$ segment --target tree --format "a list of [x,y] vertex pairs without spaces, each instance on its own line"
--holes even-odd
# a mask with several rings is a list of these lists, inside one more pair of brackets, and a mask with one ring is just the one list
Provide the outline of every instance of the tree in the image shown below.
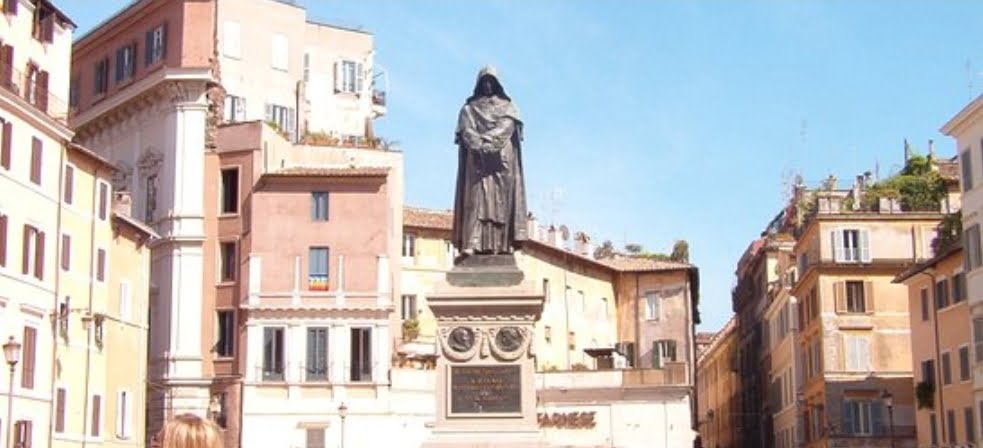
[[602,245],[596,248],[593,255],[595,259],[600,259],[611,258],[615,255],[615,250],[613,244],[610,240],[607,240],[602,243]]
[[627,243],[624,248],[626,252],[630,254],[635,255],[639,254],[643,252],[643,246],[639,244],[635,243]]
[[684,240],[677,240],[674,244],[670,259],[677,262],[685,263],[689,263],[689,250],[688,243]]

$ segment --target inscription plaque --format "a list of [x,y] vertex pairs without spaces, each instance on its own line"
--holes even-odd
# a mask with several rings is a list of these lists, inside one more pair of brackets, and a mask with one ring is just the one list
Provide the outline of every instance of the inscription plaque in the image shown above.
[[521,367],[517,365],[493,365],[489,366],[450,366],[450,388],[451,414],[478,414],[521,413]]

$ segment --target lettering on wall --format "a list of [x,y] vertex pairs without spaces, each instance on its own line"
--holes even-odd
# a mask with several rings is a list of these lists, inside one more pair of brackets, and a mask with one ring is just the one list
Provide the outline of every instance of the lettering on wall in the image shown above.
[[555,413],[538,413],[538,423],[541,428],[576,429],[590,429],[595,427],[595,412],[577,412]]

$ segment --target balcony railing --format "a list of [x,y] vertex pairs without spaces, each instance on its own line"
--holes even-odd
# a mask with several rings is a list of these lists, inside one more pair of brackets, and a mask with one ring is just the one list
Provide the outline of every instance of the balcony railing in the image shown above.
[[375,88],[372,92],[372,104],[379,106],[386,106],[386,92],[381,90],[375,90]]
[[563,388],[567,389],[590,388],[648,387],[655,386],[686,385],[687,381],[686,363],[668,363],[661,369],[648,368],[574,371],[554,371],[537,373],[537,387],[541,389],[552,389]]
[[68,106],[60,97],[52,94],[45,86],[38,82],[42,72],[37,72],[33,78],[12,66],[0,63],[0,87],[20,97],[40,111],[59,122],[67,125]]

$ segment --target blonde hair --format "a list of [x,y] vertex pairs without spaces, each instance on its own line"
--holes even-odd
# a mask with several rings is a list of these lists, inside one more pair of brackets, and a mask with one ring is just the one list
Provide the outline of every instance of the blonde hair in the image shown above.
[[182,414],[174,417],[165,424],[160,433],[160,448],[223,448],[224,443],[221,432],[215,423],[192,414]]

